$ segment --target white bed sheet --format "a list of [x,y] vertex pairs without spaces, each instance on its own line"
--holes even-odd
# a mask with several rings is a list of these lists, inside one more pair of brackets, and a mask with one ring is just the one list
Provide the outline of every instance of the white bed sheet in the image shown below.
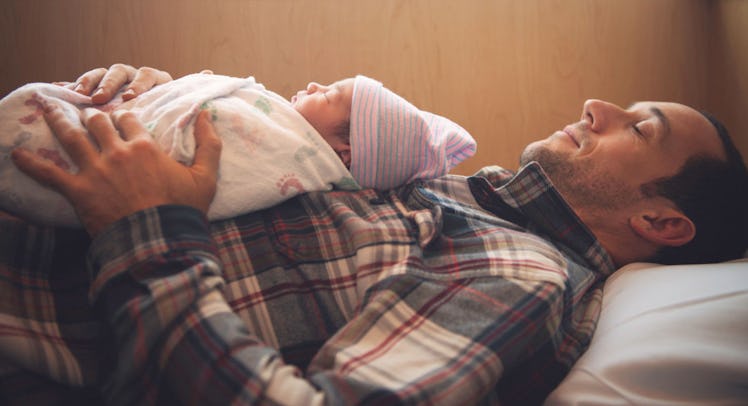
[[589,349],[578,361],[564,380],[545,402],[547,406],[561,405],[748,405],[748,259],[717,264],[669,266],[639,263],[627,266],[618,271],[606,282],[600,320]]

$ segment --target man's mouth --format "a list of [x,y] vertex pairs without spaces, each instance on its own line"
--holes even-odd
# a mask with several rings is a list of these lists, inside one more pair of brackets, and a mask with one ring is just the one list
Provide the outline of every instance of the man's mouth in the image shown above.
[[580,147],[580,143],[575,136],[571,126],[564,127],[563,132],[578,146],[576,147]]

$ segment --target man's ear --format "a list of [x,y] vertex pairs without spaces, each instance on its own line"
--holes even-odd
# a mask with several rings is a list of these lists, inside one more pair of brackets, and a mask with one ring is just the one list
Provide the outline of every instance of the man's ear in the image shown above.
[[629,223],[634,232],[642,238],[660,246],[680,246],[689,242],[695,237],[696,231],[696,227],[689,217],[680,211],[673,208],[663,208],[661,209],[641,212],[629,219]]

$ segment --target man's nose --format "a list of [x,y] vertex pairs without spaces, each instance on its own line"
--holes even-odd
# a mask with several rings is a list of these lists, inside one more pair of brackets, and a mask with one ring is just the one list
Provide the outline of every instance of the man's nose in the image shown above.
[[616,117],[621,116],[624,110],[615,104],[600,100],[594,99],[586,100],[583,106],[583,113],[581,119],[588,122],[592,131],[599,132],[603,131],[608,126],[615,121]]

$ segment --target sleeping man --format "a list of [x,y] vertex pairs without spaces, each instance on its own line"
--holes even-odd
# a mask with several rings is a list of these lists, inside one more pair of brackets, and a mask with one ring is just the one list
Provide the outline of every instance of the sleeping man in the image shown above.
[[[410,181],[441,176],[475,152],[475,142],[468,132],[451,120],[419,109],[378,82],[361,75],[339,81],[327,86],[312,82],[289,101],[265,88],[252,77],[240,78],[208,74],[193,74],[155,87],[138,98],[125,101],[119,97],[97,108],[106,111],[132,111],[147,128],[159,147],[180,163],[190,164],[195,156],[194,125],[199,111],[207,110],[224,146],[221,154],[216,196],[207,214],[210,220],[224,219],[274,205],[305,191],[356,190],[362,187],[386,190]],[[78,168],[54,137],[41,112],[55,106],[72,118],[95,112],[92,98],[63,86],[41,83],[32,83],[17,89],[0,101],[0,208],[41,224],[77,227],[78,221],[72,206],[58,193],[37,183],[17,170],[7,157],[12,149],[21,147],[55,163],[58,167],[74,173]]]
[[[36,180],[59,191],[71,201],[92,239],[76,232],[38,227],[10,217],[2,220],[3,235],[22,236],[1,253],[6,303],[39,303],[4,307],[5,334],[0,355],[9,361],[3,377],[5,397],[16,400],[38,396],[83,400],[101,397],[114,404],[539,404],[589,344],[598,317],[604,279],[619,267],[635,261],[721,261],[741,256],[746,248],[748,185],[745,164],[721,125],[694,109],[677,103],[641,102],[626,108],[593,99],[583,104],[581,118],[525,149],[517,173],[491,166],[470,177],[449,175],[388,190],[308,192],[269,209],[209,224],[204,217],[215,192],[220,140],[204,117],[196,123],[196,155],[191,167],[177,164],[157,147],[132,112],[111,117],[103,112],[87,116],[83,132],[55,109],[44,113],[60,142],[80,169],[74,176],[22,149],[12,151],[13,163]],[[89,135],[102,149],[93,148]]]

